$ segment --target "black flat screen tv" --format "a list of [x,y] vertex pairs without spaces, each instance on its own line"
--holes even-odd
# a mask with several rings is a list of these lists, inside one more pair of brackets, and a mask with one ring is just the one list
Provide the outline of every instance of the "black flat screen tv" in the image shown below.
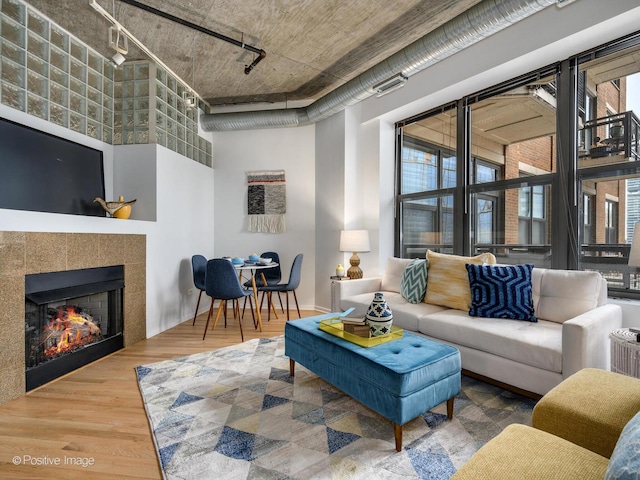
[[0,208],[9,209],[93,216],[107,216],[99,204],[93,202],[96,197],[105,198],[103,152],[5,119],[0,118]]

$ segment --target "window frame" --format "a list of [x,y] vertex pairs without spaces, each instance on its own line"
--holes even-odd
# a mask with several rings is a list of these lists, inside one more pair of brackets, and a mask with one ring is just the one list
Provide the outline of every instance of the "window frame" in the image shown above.
[[[594,101],[583,100],[580,111],[578,103],[578,75],[582,64],[633,48],[640,48],[640,31],[634,33],[568,58],[559,62],[468,95],[442,106],[401,121],[396,124],[398,134],[397,146],[402,145],[402,128],[421,119],[457,107],[457,135],[458,171],[456,187],[445,191],[453,194],[455,203],[454,244],[453,253],[469,256],[478,244],[472,238],[477,226],[471,198],[484,192],[499,191],[507,187],[512,188],[518,184],[527,185],[551,185],[550,200],[551,221],[549,226],[552,256],[551,268],[562,269],[580,269],[582,251],[580,246],[583,240],[583,198],[581,188],[583,178],[601,174],[608,176],[613,174],[617,167],[610,165],[591,167],[588,172],[578,168],[578,146],[581,138],[578,126],[578,117],[585,118],[594,115]],[[523,179],[512,179],[473,185],[468,179],[476,177],[474,160],[470,153],[471,107],[474,103],[527,83],[533,78],[545,78],[550,74],[556,77],[555,85],[557,93],[556,172]],[[396,214],[396,255],[401,243],[401,218]],[[640,161],[636,165],[624,167],[628,173],[640,174]],[[640,289],[624,292],[621,296],[640,298]],[[396,211],[398,212],[401,201],[410,197],[396,195]],[[584,95],[590,95],[584,82]],[[446,193],[440,190],[432,193]],[[574,141],[561,141],[567,138]]]

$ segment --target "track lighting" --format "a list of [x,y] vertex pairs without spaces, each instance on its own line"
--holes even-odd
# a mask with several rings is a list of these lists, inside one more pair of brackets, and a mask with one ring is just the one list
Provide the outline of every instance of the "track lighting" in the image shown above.
[[125,60],[125,56],[128,52],[128,40],[127,36],[123,33],[119,27],[109,26],[109,46],[117,52],[110,58],[114,66],[120,66]]
[[[128,38],[121,30],[118,26],[109,26],[109,43],[110,47],[120,54],[125,55],[128,53]],[[122,44],[120,43],[122,38]]]
[[194,108],[197,104],[196,98],[194,93],[190,91],[184,91],[182,94],[183,101],[186,108],[191,109],[189,108]]
[[[129,40],[155,63],[177,79],[182,84],[187,85],[189,84],[185,81],[163,62],[147,47],[111,15],[95,0],[89,0],[89,6],[112,24],[109,28],[109,44],[116,52],[111,58],[112,63],[117,66],[121,65],[126,59],[125,57],[128,52],[128,42]],[[191,89],[188,94],[193,98],[192,102],[195,107],[200,100],[210,108],[210,104],[200,97]],[[186,106],[190,103],[185,101]]]
[[116,66],[116,67],[122,64],[125,60],[125,58],[121,53],[117,52],[111,57],[111,60],[114,66]]

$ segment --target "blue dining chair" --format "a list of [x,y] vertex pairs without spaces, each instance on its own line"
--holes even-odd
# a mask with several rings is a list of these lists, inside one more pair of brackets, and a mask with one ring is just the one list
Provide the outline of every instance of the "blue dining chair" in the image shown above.
[[[293,294],[299,318],[301,318],[300,310],[297,299],[296,290],[298,288],[301,278],[301,271],[303,258],[303,254],[298,254],[294,259],[291,269],[288,282],[285,284],[269,285],[261,287],[261,291],[267,292],[269,300],[273,292],[284,292],[286,297],[287,317],[287,322],[290,318],[289,299],[288,292],[293,292]],[[270,314],[271,309],[269,309]]]
[[[274,252],[264,252],[259,256],[262,258],[271,258],[273,262],[278,263],[278,266],[259,271],[262,274],[255,277],[256,285],[259,288],[264,285],[262,279],[263,274],[268,286],[269,285],[274,285],[278,284],[281,280],[281,270],[279,257],[278,253]],[[251,281],[248,281],[244,284],[246,288],[252,288]]]
[[[251,297],[253,294],[253,290],[245,289],[241,284],[235,269],[231,263],[225,259],[212,259],[207,262],[205,283],[206,283],[205,292],[212,298],[219,299],[219,304],[213,324],[212,330],[214,330],[222,310],[226,310],[226,305],[228,300],[234,300],[249,297],[250,307],[253,308]],[[235,302],[234,311],[239,322],[242,342],[244,340],[241,319],[239,309],[239,302]],[[205,339],[207,330],[211,317],[214,305],[212,300],[203,336],[203,340]]]
[[207,264],[207,260],[204,256],[200,255],[193,255],[191,260],[192,262],[193,278],[194,286],[199,289],[199,294],[198,298],[195,312],[192,325],[195,325],[196,318],[198,313],[199,306],[202,294],[206,287],[205,282],[206,268]]

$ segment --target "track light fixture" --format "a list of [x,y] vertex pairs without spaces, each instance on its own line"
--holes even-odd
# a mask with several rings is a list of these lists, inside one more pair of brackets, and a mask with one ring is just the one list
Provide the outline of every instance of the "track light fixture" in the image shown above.
[[124,56],[121,53],[117,52],[111,57],[111,60],[114,66],[119,66],[126,60]]
[[109,46],[117,52],[111,57],[112,62],[116,67],[122,64],[125,60],[125,56],[128,52],[128,38],[121,30],[118,26],[109,26]]
[[118,26],[109,26],[109,43],[110,47],[120,54],[125,55],[128,53],[128,38],[121,30]]
[[190,91],[184,91],[182,94],[183,101],[186,108],[191,109],[189,108],[194,108],[197,104],[196,98],[194,93]]
[[[189,84],[185,81],[163,62],[148,48],[110,14],[95,0],[89,0],[89,6],[92,8],[113,25],[110,29],[110,45],[116,52],[111,59],[114,65],[121,65],[125,60],[125,56],[128,52],[128,39],[153,61],[172,75],[182,84],[187,85]],[[193,91],[190,93],[197,99],[204,102],[204,104],[210,107],[209,103],[204,100]],[[120,39],[122,37],[122,44]],[[123,54],[122,50],[125,50]]]

